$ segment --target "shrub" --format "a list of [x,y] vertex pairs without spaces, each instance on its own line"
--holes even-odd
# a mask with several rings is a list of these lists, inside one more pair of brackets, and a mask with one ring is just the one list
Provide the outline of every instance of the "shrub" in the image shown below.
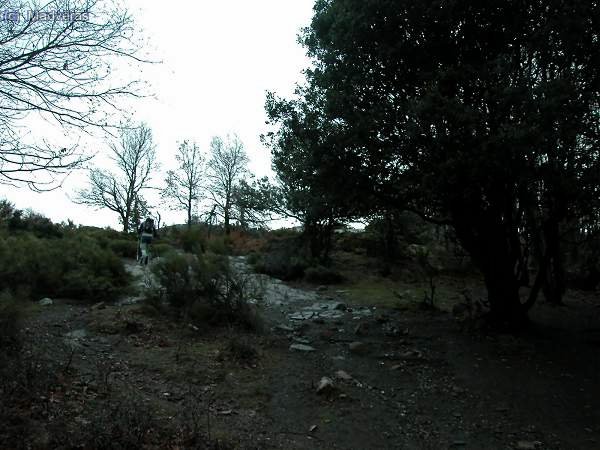
[[10,236],[0,242],[0,284],[14,291],[26,289],[33,296],[54,296],[96,300],[112,300],[123,292],[129,284],[130,278],[120,258],[108,249],[101,248],[96,241],[86,236],[58,239],[39,239],[30,235]]
[[252,257],[257,259],[253,265],[256,272],[266,274],[280,279],[286,281],[297,280],[303,277],[305,269],[310,266],[309,262],[304,258],[295,240],[279,241],[275,244],[265,253],[262,256]]
[[21,315],[21,309],[12,294],[7,290],[5,290],[0,293],[0,349],[13,349],[19,345],[18,332]]
[[175,251],[175,248],[171,245],[167,243],[163,243],[159,242],[152,245],[152,247],[151,251],[152,251],[154,257],[163,257],[169,253]]
[[314,267],[310,267],[305,270],[305,277],[306,281],[313,283],[320,284],[334,284],[342,282],[343,278],[341,274],[333,269],[319,265]]
[[228,342],[225,348],[225,351],[232,360],[243,363],[254,363],[258,358],[258,352],[249,342],[238,337],[232,337]]
[[29,232],[34,234],[35,236],[45,238],[55,238],[62,237],[61,227],[59,225],[55,225],[51,220],[31,210],[24,211],[15,209],[8,218],[8,228],[11,233],[24,232]]
[[212,236],[208,241],[207,246],[207,250],[215,254],[220,255],[226,255],[230,254],[230,246],[229,239],[224,236]]
[[155,264],[152,269],[164,293],[164,298],[168,304],[179,310],[180,314],[197,323],[224,324],[235,324],[254,331],[260,328],[260,321],[256,312],[248,302],[248,294],[245,279],[231,272],[227,260],[217,255],[197,255],[169,253]]
[[184,230],[179,230],[178,235],[178,240],[179,244],[184,251],[188,253],[197,254],[204,253],[206,246],[206,239],[203,232],[202,227],[194,226],[188,230],[187,226]]
[[130,239],[116,239],[118,240],[113,240],[108,243],[107,247],[118,256],[129,258],[135,258],[137,255],[138,245],[137,241]]

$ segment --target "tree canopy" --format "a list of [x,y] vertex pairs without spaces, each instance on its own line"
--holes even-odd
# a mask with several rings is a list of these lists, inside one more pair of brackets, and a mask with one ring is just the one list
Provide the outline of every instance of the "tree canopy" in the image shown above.
[[[323,95],[319,112],[321,124],[335,125],[336,144],[328,146],[327,156],[319,159],[319,171],[338,170],[356,185],[345,192],[360,193],[394,209],[410,209],[433,221],[452,225],[458,238],[483,273],[494,317],[502,321],[521,321],[543,284],[555,283],[561,267],[556,247],[563,228],[575,218],[597,223],[600,156],[598,151],[599,123],[599,10],[597,2],[541,0],[530,2],[509,1],[494,5],[468,0],[318,0],[312,22],[301,37],[315,66],[307,72],[307,85],[296,99],[308,111],[315,103],[313,94]],[[523,270],[524,245],[539,247],[538,276],[528,299],[524,303],[519,296],[519,271]],[[279,142],[277,149],[291,157],[294,147]],[[288,127],[293,136],[302,142],[305,131]],[[306,171],[296,171],[296,176],[307,181]],[[319,153],[310,145],[311,156]],[[329,135],[327,126],[320,135]]]

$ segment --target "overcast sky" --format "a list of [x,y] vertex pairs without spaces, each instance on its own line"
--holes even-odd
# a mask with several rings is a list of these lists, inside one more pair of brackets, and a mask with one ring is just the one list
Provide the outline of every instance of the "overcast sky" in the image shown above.
[[[134,105],[134,116],[137,121],[145,121],[152,127],[160,161],[164,171],[174,165],[174,154],[178,140],[195,140],[203,149],[207,149],[212,136],[236,131],[244,143],[251,161],[250,169],[259,176],[271,174],[269,151],[260,144],[259,135],[266,130],[264,109],[265,91],[272,90],[284,95],[291,94],[296,83],[302,80],[301,72],[309,63],[304,50],[296,41],[301,28],[309,24],[314,0],[231,0],[207,1],[172,0],[168,2],[141,0],[128,0],[124,2],[149,40],[149,55],[163,63],[144,68],[141,77],[150,83],[157,98],[141,100]],[[0,197],[5,197],[21,208],[31,208],[59,222],[69,218],[80,224],[119,227],[116,214],[74,204],[69,199],[77,189],[86,186],[85,173],[74,173],[66,181],[63,189],[49,193],[36,194],[25,189],[0,185]],[[167,223],[184,222],[184,213],[173,213],[164,208],[159,209]],[[99,140],[93,150],[103,153],[107,146]],[[95,163],[105,165],[101,154]],[[140,77],[139,72],[131,75]]]

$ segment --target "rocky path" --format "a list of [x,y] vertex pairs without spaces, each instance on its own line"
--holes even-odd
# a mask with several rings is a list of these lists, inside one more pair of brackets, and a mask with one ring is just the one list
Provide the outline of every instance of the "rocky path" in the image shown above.
[[[504,336],[470,336],[462,332],[447,314],[383,310],[348,304],[344,292],[323,287],[316,289],[298,288],[250,271],[244,258],[231,258],[231,266],[247,280],[268,327],[263,336],[239,335],[258,351],[258,361],[241,363],[227,359],[227,344],[234,330],[203,334],[160,317],[151,319],[139,312],[139,296],[128,297],[115,304],[89,305],[65,301],[47,305],[25,330],[40,353],[48,355],[58,371],[71,374],[53,394],[48,422],[36,421],[35,430],[41,440],[52,430],[83,428],[97,434],[109,419],[107,406],[132,405],[130,415],[118,420],[126,424],[142,410],[167,427],[179,420],[189,432],[191,416],[199,434],[207,436],[206,421],[210,421],[210,437],[225,435],[235,448],[322,449],[590,449],[600,448],[600,364],[597,344],[582,343],[557,334],[516,337]],[[140,289],[153,281],[147,271],[132,261],[126,264]]]
[[[242,257],[232,261],[238,271],[249,274],[263,290],[264,312],[272,332],[278,337],[274,351],[278,359],[270,375],[272,395],[267,414],[286,448],[393,449],[425,449],[462,448],[485,449],[546,449],[597,448],[600,444],[600,400],[588,397],[589,393],[598,391],[600,365],[597,361],[590,367],[577,358],[568,362],[583,379],[569,383],[561,369],[552,363],[570,352],[568,344],[562,356],[552,351],[552,343],[535,335],[518,338],[507,336],[484,337],[464,334],[446,313],[383,311],[346,304],[344,292],[321,287],[314,291],[295,288],[263,275],[251,275]],[[568,408],[574,415],[569,421],[563,419],[555,399],[569,397],[580,406]],[[595,349],[578,346],[578,350],[591,356]],[[577,422],[577,433],[570,427]]]

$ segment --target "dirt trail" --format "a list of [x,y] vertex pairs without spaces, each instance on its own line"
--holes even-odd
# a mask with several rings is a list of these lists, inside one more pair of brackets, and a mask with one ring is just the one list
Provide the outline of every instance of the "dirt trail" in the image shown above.
[[[207,418],[210,422],[210,440],[223,440],[235,448],[328,449],[528,449],[591,449],[600,448],[600,382],[599,341],[580,334],[540,329],[534,334],[520,337],[495,336],[479,337],[462,333],[448,314],[369,309],[347,304],[344,291],[299,289],[265,276],[251,274],[243,258],[232,258],[232,264],[262,295],[259,307],[268,327],[264,336],[240,334],[231,330],[194,330],[160,317],[149,318],[141,313],[136,296],[112,305],[86,305],[61,300],[46,308],[28,326],[28,332],[40,350],[62,365],[70,364],[73,377],[61,392],[60,401],[80,405],[74,410],[63,410],[63,420],[76,426],[101,427],[100,412],[119,397],[154,416],[162,425],[196,423],[198,433],[207,436]],[[258,350],[258,360],[237,362],[228,357],[226,343],[236,336]],[[152,281],[132,261],[127,268],[136,274],[139,286]],[[324,376],[330,378],[334,385],[318,395],[317,386]],[[45,428],[38,424],[38,429],[54,429],[50,420]]]
[[[287,437],[286,448],[337,448],[344,449],[389,448],[409,449],[468,448],[478,449],[531,448],[549,449],[600,448],[600,364],[597,357],[598,345],[555,330],[541,330],[523,337],[500,336],[478,337],[463,333],[448,314],[439,313],[386,311],[353,307],[345,303],[344,292],[319,288],[320,292],[299,290],[263,276],[261,282],[265,288],[265,315],[278,335],[278,361],[271,373],[272,398],[267,411],[275,429]],[[328,395],[318,396],[314,389],[322,377],[331,377],[336,388]],[[314,351],[299,352],[288,349],[294,342],[313,347]],[[335,378],[339,370],[344,371],[351,379]],[[244,262],[241,257],[236,264],[242,269]]]

